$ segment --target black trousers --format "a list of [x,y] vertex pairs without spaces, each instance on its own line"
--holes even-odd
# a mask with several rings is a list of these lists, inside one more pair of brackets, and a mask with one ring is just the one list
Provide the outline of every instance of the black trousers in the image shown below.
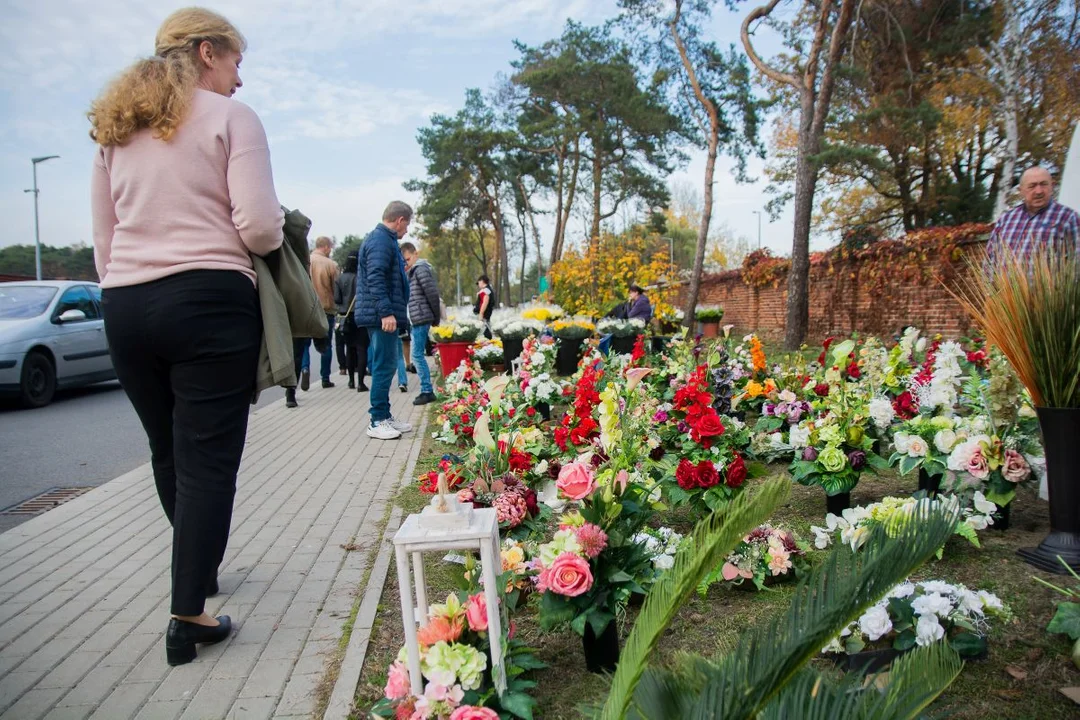
[[158,497],[173,528],[171,613],[185,617],[203,613],[207,584],[215,578],[227,545],[238,470],[243,450],[261,340],[261,315],[256,291],[249,277],[234,271],[194,270],[136,286],[105,289],[102,294],[106,336],[115,370],[147,433]]
[[334,337],[337,363],[340,371],[347,368],[347,356],[346,341],[341,326],[340,320],[334,330]]
[[362,385],[368,371],[367,364],[367,355],[369,343],[369,337],[367,328],[359,328],[350,322],[346,340],[346,355],[347,359],[346,366],[349,378],[353,380],[354,374],[358,375],[357,382]]

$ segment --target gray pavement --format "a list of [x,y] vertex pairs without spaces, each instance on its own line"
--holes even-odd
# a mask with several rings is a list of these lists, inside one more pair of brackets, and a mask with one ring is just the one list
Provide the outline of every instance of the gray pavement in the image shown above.
[[[170,530],[157,503],[148,464],[0,535],[0,718],[261,718],[310,717],[316,705],[316,692],[330,667],[339,660],[341,639],[362,579],[373,561],[388,503],[405,466],[418,455],[425,426],[397,441],[381,442],[366,438],[367,396],[340,387],[303,394],[300,408],[288,411],[280,400],[253,413],[239,479],[229,549],[220,574],[221,595],[208,601],[208,612],[231,615],[237,628],[228,642],[200,647],[197,661],[174,669],[165,664],[163,632],[168,619]],[[418,424],[425,414],[410,404],[414,394],[391,393],[394,415]]]
[[[0,405],[0,509],[8,508],[55,487],[92,487],[100,485],[149,461],[148,444],[140,422],[118,382],[113,381],[57,393],[54,403],[39,409],[24,409],[12,401]],[[254,410],[283,399],[283,389],[275,388],[262,394]],[[33,517],[25,515],[0,515],[0,533]]]

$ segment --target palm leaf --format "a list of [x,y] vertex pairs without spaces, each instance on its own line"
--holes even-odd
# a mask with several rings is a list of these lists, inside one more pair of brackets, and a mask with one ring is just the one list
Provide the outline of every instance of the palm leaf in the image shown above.
[[717,672],[705,689],[715,685],[723,697],[723,718],[752,718],[757,716],[822,648],[846,626],[932,556],[950,537],[958,520],[958,510],[943,507],[935,508],[925,499],[918,503],[906,522],[886,533],[883,528],[876,528],[858,554],[844,546],[838,547],[796,589],[787,612],[762,626],[743,633],[733,651],[717,665]]
[[660,637],[686,599],[694,590],[705,575],[719,564],[748,532],[766,520],[790,492],[790,481],[785,477],[774,477],[753,494],[744,492],[724,509],[699,522],[692,535],[692,542],[677,554],[674,566],[666,572],[650,591],[622,652],[609,694],[601,715],[602,720],[619,720],[625,716],[637,684]]

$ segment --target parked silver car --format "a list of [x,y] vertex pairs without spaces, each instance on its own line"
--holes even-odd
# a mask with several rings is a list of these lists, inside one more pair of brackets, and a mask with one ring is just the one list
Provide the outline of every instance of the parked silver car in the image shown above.
[[0,282],[0,394],[19,397],[25,406],[36,407],[48,405],[58,388],[69,388],[115,379],[116,375],[109,355],[101,309],[101,291],[96,283],[78,281]]

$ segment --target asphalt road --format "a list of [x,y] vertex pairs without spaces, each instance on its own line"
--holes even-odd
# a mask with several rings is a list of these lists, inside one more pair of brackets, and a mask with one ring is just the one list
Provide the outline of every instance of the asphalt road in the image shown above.
[[[93,486],[100,485],[149,461],[149,448],[140,422],[119,384],[115,381],[58,393],[53,403],[41,409],[23,409],[12,403],[0,403],[0,511],[53,488]],[[261,394],[257,409],[284,397],[283,389],[275,388]],[[30,518],[29,516],[0,515],[0,533]]]

